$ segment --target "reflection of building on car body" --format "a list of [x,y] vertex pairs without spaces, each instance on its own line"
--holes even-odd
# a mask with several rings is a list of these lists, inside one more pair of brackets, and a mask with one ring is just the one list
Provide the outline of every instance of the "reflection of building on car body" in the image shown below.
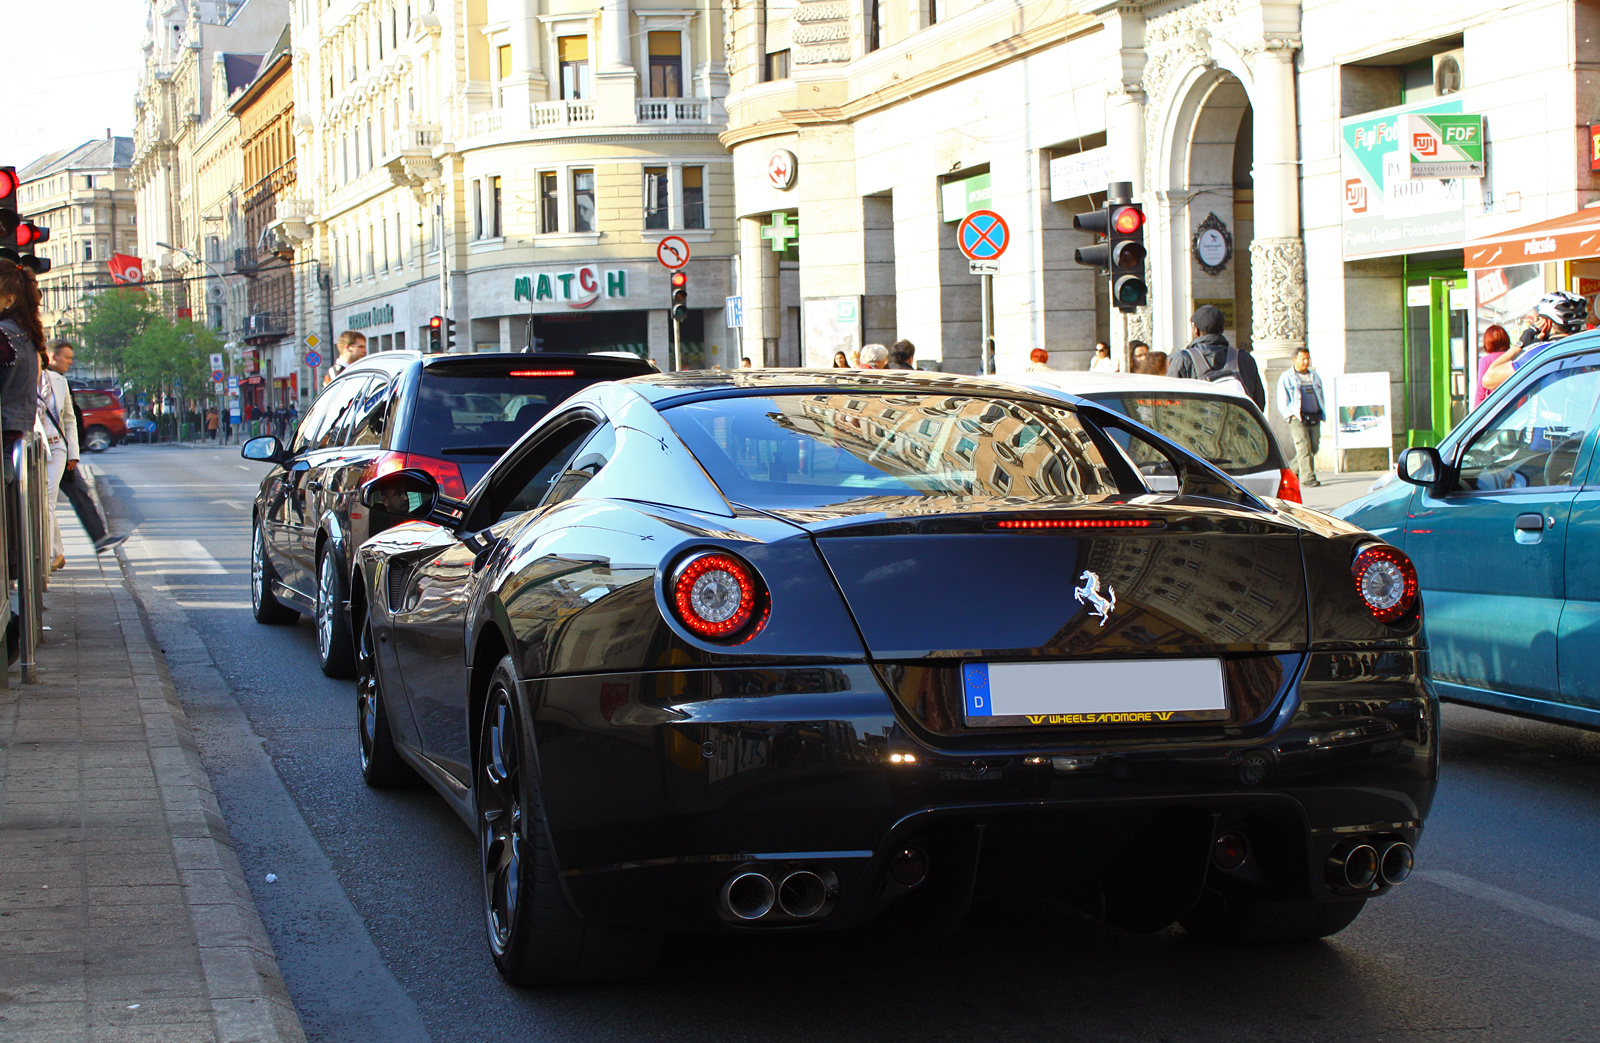
[[[1369,899],[1404,879],[1434,790],[1437,730],[1408,561],[1364,532],[1279,500],[1263,501],[1209,463],[1114,408],[980,379],[901,372],[760,370],[642,377],[581,390],[510,447],[466,496],[447,496],[423,468],[370,479],[362,499],[384,509],[403,493],[415,519],[362,544],[351,591],[363,773],[376,786],[422,775],[478,834],[491,954],[511,982],[542,983],[635,977],[654,963],[661,932],[848,928],[890,910],[951,926],[965,914],[974,887],[1051,891],[1129,930],[1157,930],[1177,920],[1198,936],[1239,940],[1320,937],[1343,928]],[[1138,461],[1164,458],[1167,491],[1152,489]]]

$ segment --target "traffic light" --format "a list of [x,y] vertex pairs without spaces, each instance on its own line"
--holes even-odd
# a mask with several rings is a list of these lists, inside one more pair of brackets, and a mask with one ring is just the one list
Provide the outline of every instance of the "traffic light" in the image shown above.
[[1073,223],[1075,228],[1093,233],[1103,241],[1093,246],[1075,250],[1074,259],[1078,264],[1099,268],[1109,276],[1112,303],[1121,311],[1130,312],[1148,303],[1148,288],[1143,276],[1147,252],[1144,241],[1145,216],[1141,205],[1130,201],[1131,185],[1116,182],[1108,193],[1108,200],[1099,210],[1074,216]]
[[688,280],[687,273],[680,269],[673,272],[670,277],[671,293],[671,317],[674,321],[681,322],[687,317],[687,290]]
[[50,260],[32,255],[34,246],[49,239],[49,230],[23,218],[17,210],[20,180],[13,166],[0,167],[0,256],[26,264],[39,274],[49,271]]
[[454,352],[456,346],[456,324],[455,320],[446,318],[444,321],[444,351]]
[[429,327],[429,351],[436,353],[441,351],[441,333],[444,321],[441,316],[436,315],[430,318]]

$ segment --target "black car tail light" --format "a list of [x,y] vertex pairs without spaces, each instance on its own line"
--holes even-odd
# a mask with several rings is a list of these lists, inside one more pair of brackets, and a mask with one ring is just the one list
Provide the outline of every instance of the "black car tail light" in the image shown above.
[[1368,544],[1359,549],[1351,566],[1357,593],[1375,618],[1386,623],[1396,622],[1409,614],[1417,603],[1418,583],[1414,565],[1404,553],[1391,546]]
[[758,625],[766,616],[766,592],[753,568],[733,554],[719,551],[706,551],[689,556],[676,569],[670,587],[671,602],[679,619],[693,634],[711,640],[728,640],[743,637],[752,625]]
[[361,485],[375,478],[407,469],[420,469],[432,476],[439,485],[440,492],[443,496],[459,500],[465,498],[467,491],[461,471],[454,462],[430,457],[419,454],[388,451],[370,460],[364,469],[360,479]]

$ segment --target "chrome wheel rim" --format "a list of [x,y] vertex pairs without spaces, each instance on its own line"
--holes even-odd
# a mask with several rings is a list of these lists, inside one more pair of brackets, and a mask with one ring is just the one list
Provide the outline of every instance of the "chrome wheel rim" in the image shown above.
[[361,764],[364,771],[369,768],[375,741],[379,694],[375,652],[371,622],[369,616],[363,626],[357,656],[357,675],[356,684]]
[[251,590],[254,609],[259,610],[263,602],[264,586],[264,556],[263,535],[259,526],[255,531],[255,537],[253,541],[251,568]]
[[510,695],[502,685],[496,685],[491,697],[483,743],[478,800],[487,925],[491,946],[497,955],[504,952],[509,942],[520,899],[521,863],[523,856],[523,811],[521,793],[521,757],[520,742]]
[[316,616],[319,651],[324,660],[328,657],[332,641],[333,617],[333,602],[337,581],[332,553],[328,553],[323,556],[319,578]]

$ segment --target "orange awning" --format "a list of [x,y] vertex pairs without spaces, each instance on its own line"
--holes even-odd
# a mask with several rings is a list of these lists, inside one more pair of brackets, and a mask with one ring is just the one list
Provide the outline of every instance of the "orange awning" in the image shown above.
[[1466,268],[1473,269],[1600,257],[1600,208],[1594,208],[1499,233],[1466,243],[1463,248]]

